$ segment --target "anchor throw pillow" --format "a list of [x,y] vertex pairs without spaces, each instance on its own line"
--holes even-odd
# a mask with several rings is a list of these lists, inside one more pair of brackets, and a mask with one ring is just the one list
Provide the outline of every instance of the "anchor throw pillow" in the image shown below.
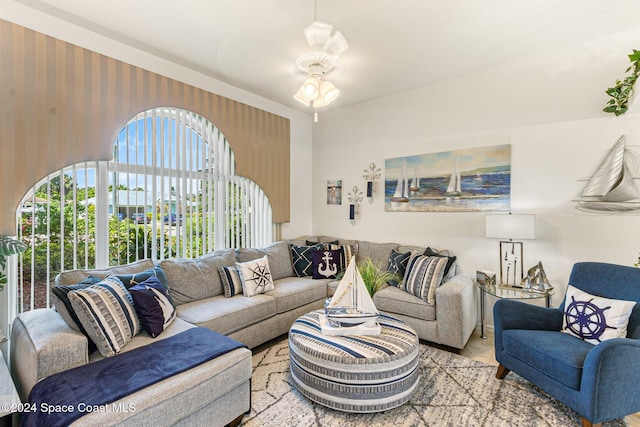
[[344,263],[344,256],[342,248],[335,250],[320,250],[312,252],[313,279],[332,279],[336,278],[336,275],[345,268]]
[[626,337],[629,318],[636,303],[635,301],[616,300],[592,295],[570,285],[567,289],[564,305],[564,311],[562,332],[575,336],[585,341],[595,345],[603,341],[614,338]]
[[236,266],[241,280],[243,294],[248,297],[274,290],[274,285],[266,254],[264,257],[252,261],[241,263],[236,262]]

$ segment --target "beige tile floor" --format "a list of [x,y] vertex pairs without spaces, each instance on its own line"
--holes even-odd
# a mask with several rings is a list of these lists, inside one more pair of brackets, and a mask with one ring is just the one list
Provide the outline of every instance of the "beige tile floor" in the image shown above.
[[[481,339],[479,327],[477,328],[465,347],[460,354],[478,361],[497,366],[498,364],[495,359],[494,344],[494,339],[492,331],[487,332],[488,339]],[[640,427],[640,412],[624,417],[624,420],[627,424],[628,427]]]

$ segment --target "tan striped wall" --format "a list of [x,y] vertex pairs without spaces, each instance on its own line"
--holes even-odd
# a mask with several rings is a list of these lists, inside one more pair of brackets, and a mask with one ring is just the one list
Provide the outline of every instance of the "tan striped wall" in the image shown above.
[[266,192],[273,209],[273,220],[277,223],[290,222],[290,124],[288,119],[168,78],[73,45],[0,19],[0,234],[15,235],[15,213],[21,199],[32,186],[50,173],[72,164],[87,160],[112,160],[113,143],[118,132],[134,114],[158,106],[173,106],[193,111],[207,118],[223,132],[235,152],[237,174],[252,179]]

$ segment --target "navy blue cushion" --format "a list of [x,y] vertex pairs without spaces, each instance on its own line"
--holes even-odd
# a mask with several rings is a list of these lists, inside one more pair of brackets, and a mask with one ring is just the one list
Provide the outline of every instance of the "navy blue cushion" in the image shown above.
[[411,255],[411,252],[406,252],[402,253],[397,251],[394,248],[391,252],[388,262],[388,266],[387,271],[391,272],[397,276],[397,278],[392,279],[387,282],[388,284],[393,286],[397,286],[404,276],[406,269],[408,261]]
[[168,280],[164,271],[162,268],[155,266],[157,267],[150,268],[141,272],[132,274],[118,274],[117,276],[122,282],[127,289],[130,289],[131,287],[146,281],[151,277],[156,277],[159,281],[159,282],[167,292],[171,304],[175,306],[175,304],[169,292],[169,287]]
[[313,279],[334,279],[338,273],[344,270],[344,256],[342,248],[337,250],[320,250],[311,252],[312,256],[313,274]]
[[423,255],[430,256],[445,257],[448,259],[447,262],[444,272],[444,277],[446,278],[454,262],[456,261],[457,257],[455,256],[449,256],[441,254],[436,251],[432,250],[429,246],[427,248],[423,254]]
[[139,284],[132,286],[129,290],[134,302],[134,307],[143,327],[152,338],[156,337],[175,319],[176,315],[175,308],[169,299],[168,292],[156,277],[152,276],[145,281]]
[[320,242],[311,246],[299,246],[290,244],[290,248],[293,267],[295,272],[298,277],[311,276],[313,272],[313,265],[312,254],[314,251],[323,250],[324,248]]
[[594,346],[573,336],[557,331],[512,329],[502,331],[502,340],[504,351],[569,387],[579,391],[584,362],[587,355]]

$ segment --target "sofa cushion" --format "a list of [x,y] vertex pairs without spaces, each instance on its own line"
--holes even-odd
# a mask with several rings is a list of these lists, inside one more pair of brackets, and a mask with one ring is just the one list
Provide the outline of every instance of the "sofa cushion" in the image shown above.
[[300,246],[292,244],[289,244],[292,262],[295,273],[299,277],[312,276],[312,251],[315,251],[324,249],[322,244],[319,243],[312,246]]
[[375,293],[373,298],[376,306],[380,311],[400,314],[428,321],[436,320],[436,311],[435,306],[429,304],[425,301],[396,287],[388,286]]
[[443,257],[431,257],[422,255],[418,253],[414,253],[409,259],[401,288],[407,292],[412,294],[422,299],[431,305],[435,305],[435,290],[441,284],[447,262],[447,258]]
[[274,280],[280,279],[286,277],[292,277],[296,275],[294,271],[291,259],[291,254],[287,242],[283,241],[279,241],[258,249],[250,248],[242,248],[237,250],[237,262],[244,262],[250,261],[267,256],[271,273]]
[[411,255],[411,252],[404,252],[406,253],[397,252],[394,248],[389,256],[387,271],[393,273],[398,277],[388,281],[387,284],[394,286],[398,286],[399,282],[401,281],[405,274],[408,261]]
[[236,266],[242,285],[243,295],[247,297],[251,297],[255,295],[264,293],[273,289],[274,285],[270,270],[267,256],[266,255],[262,258],[242,263],[236,262]]
[[242,282],[238,272],[237,267],[233,266],[225,267],[219,266],[218,269],[220,275],[224,290],[224,294],[227,299],[236,295],[242,295]]
[[511,329],[502,331],[502,341],[504,350],[508,353],[558,381],[576,390],[580,389],[583,365],[588,353],[594,346],[573,336],[556,331]]
[[153,261],[149,259],[144,259],[133,262],[129,264],[101,269],[83,270],[81,269],[65,271],[58,274],[55,279],[55,285],[66,285],[75,284],[90,276],[94,276],[103,279],[110,275],[129,274],[141,272],[154,267]]
[[140,332],[140,323],[133,304],[131,296],[120,280],[114,276],[110,276],[99,283],[80,290],[75,290],[69,293],[69,299],[81,323],[97,347],[99,352],[105,357],[113,356],[119,352],[124,345]]
[[594,345],[609,339],[626,337],[629,318],[636,302],[632,301],[618,300],[596,296],[569,285],[565,296],[562,332],[572,335]]
[[115,274],[122,282],[127,289],[131,288],[131,287],[148,280],[151,277],[156,277],[159,282],[169,295],[169,299],[172,305],[175,305],[170,295],[170,289],[166,275],[161,267],[155,266],[140,272],[130,273],[125,274],[121,273]]
[[345,269],[344,260],[344,252],[342,248],[337,250],[332,250],[312,251],[313,273],[312,275],[313,279],[334,279],[338,273]]
[[342,250],[342,265],[346,268],[353,257],[357,257],[358,251],[358,243],[342,244],[336,244],[328,243],[324,245],[326,250]]
[[236,255],[233,249],[218,250],[191,260],[182,258],[161,260],[157,263],[165,272],[170,288],[170,293],[176,306],[187,303],[223,294],[222,283],[217,268],[219,266],[234,266],[236,261]]
[[89,276],[76,284],[68,285],[57,285],[52,287],[50,291],[50,296],[56,310],[65,321],[69,327],[75,330],[80,331],[88,337],[78,318],[77,317],[69,299],[69,292],[76,290],[84,289],[92,285],[99,283],[102,279],[94,276]]
[[158,278],[152,276],[143,282],[132,286],[129,290],[133,300],[135,310],[145,331],[153,338],[157,337],[161,333],[165,330],[168,325],[175,319],[176,313],[175,308],[170,300],[168,291],[160,282]]
[[457,257],[452,255],[448,255],[448,251],[436,251],[429,247],[428,246],[423,254],[426,256],[430,256],[447,257],[448,260],[444,270],[443,281],[446,281],[450,276],[451,268],[456,261]]
[[396,250],[398,248],[398,244],[394,243],[375,243],[364,241],[362,241],[358,243],[358,250],[357,261],[361,262],[367,259],[371,259],[374,263],[374,264],[382,266],[382,268],[388,268],[388,261],[392,250]]
[[260,294],[251,297],[237,296],[230,298],[226,298],[222,295],[191,302],[177,307],[177,315],[182,319],[195,325],[205,327],[220,333],[227,335],[276,315],[276,301],[274,297]]
[[329,280],[318,280],[310,278],[286,278],[275,281],[275,289],[265,294],[275,298],[276,303],[276,312],[280,314],[316,301],[321,300],[326,298],[327,290],[326,285]]

